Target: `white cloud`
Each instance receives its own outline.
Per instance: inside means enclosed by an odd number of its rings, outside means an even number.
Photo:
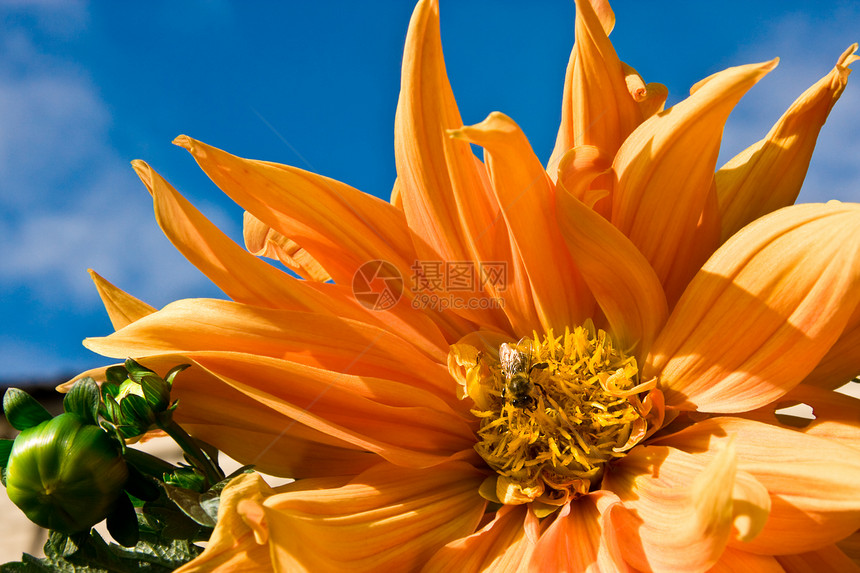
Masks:
[[[5,56],[0,62],[0,261],[0,290],[25,289],[43,305],[63,304],[96,310],[99,301],[85,269],[90,267],[144,299],[159,304],[191,291],[191,285],[206,285],[207,280],[180,257],[153,222],[150,198],[130,167],[109,144],[110,115],[97,90],[85,73],[73,64],[42,55],[24,32],[15,31],[0,39],[0,50]]]
[[[765,61],[775,56],[780,56],[780,65],[747,94],[729,119],[724,138],[720,164],[747,146],[763,137],[773,124],[801,93],[831,70],[840,54],[851,44],[860,40],[860,9],[855,5],[837,3],[823,10],[818,8],[814,18],[808,14],[790,13],[763,25],[754,42],[740,47],[735,59],[739,62]],[[798,202],[814,202],[838,199],[845,201],[860,201],[860,164],[855,160],[860,154],[860,80],[860,67],[856,62],[846,90],[832,111],[820,135]]]

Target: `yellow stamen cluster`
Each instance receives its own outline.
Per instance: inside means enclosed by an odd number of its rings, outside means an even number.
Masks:
[[[475,367],[482,372],[479,382],[483,396],[472,413],[480,419],[479,441],[475,449],[497,473],[496,496],[504,503],[523,503],[536,500],[552,504],[563,503],[572,496],[588,492],[602,477],[604,463],[620,456],[644,435],[646,425],[638,394],[653,388],[653,383],[639,384],[636,360],[613,346],[610,336],[589,322],[557,337],[550,331],[546,336],[520,341],[518,348],[529,357],[530,398],[514,400],[509,393],[511,376],[508,369],[493,357],[480,355]]]

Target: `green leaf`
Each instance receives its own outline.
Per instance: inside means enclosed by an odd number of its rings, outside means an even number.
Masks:
[[[0,439],[0,467],[4,467],[4,468],[8,465],[8,461],[14,440],[6,439]]]
[[[80,417],[88,424],[97,425],[100,400],[99,389],[94,379],[86,377],[77,381],[66,395],[63,401],[64,412],[77,414]]]
[[[142,571],[154,573],[169,573],[192,559],[201,553],[202,549],[185,540],[173,540],[152,536],[143,536],[140,542],[132,549],[126,549],[114,544],[107,544],[97,532],[93,531],[89,534],[74,540],[52,531],[44,548],[46,558],[40,559],[24,554],[21,562],[7,564],[0,566],[0,573],[136,573]]]
[[[17,388],[8,388],[3,399],[3,406],[4,412],[9,423],[17,430],[24,430],[35,426],[52,418],[51,414],[40,404],[26,392]]]
[[[201,494],[192,490],[175,486],[165,483],[164,486],[168,496],[185,514],[198,523],[207,527],[215,527],[215,521],[206,510],[201,507]]]
[[[154,375],[148,375],[141,378],[140,383],[146,400],[152,407],[156,411],[162,411],[168,407],[170,399],[170,390],[166,382],[159,377]]]

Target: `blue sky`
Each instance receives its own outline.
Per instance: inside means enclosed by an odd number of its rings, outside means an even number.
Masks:
[[[184,150],[169,144],[181,132],[239,155],[291,164],[342,180],[367,192],[387,197],[394,179],[393,126],[403,43],[412,6],[409,1],[247,2],[209,1],[91,2],[68,0],[0,0],[0,367],[0,381],[70,374],[108,361],[82,348],[83,337],[107,334],[111,329],[87,274],[88,267],[157,308],[182,297],[224,296],[172,248],[155,224],[148,194],[127,163],[144,158],[227,233],[241,241],[241,210],[221,195]],[[723,160],[762,137],[795,97],[831,69],[842,50],[860,38],[860,6],[855,2],[828,2],[824,8],[811,1],[640,2],[619,0],[613,4],[618,22],[612,37],[620,56],[649,80],[667,84],[672,104],[684,98],[693,82],[728,66],[782,57],[779,68],[752,90],[730,118],[724,139]],[[573,0],[545,0],[529,8],[515,0],[442,0],[442,32],[449,75],[465,121],[474,124],[496,109],[520,122],[542,160],[549,156],[557,128],[563,76],[573,38]],[[855,75],[824,129],[800,201],[860,199],[860,75]]]

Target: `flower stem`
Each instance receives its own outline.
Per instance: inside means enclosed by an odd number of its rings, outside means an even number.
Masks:
[[[191,436],[174,421],[171,418],[166,421],[157,421],[156,425],[170,436],[181,448],[195,468],[202,472],[207,482],[207,488],[221,480],[225,477],[220,468],[209,459],[195,442]]]

